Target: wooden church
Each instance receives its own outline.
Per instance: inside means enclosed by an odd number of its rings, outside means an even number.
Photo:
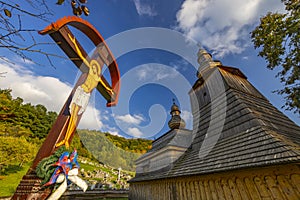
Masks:
[[[137,168],[136,175],[130,182],[129,200],[144,200],[148,199],[155,200],[195,200],[214,199],[218,200],[237,199],[244,200],[275,199],[279,200],[286,199],[300,200],[300,127],[279,111],[252,85],[248,82],[247,78],[239,69],[222,65],[221,62],[213,61],[210,55],[204,50],[200,50],[198,54],[199,69],[198,74],[198,79],[189,92],[193,115],[193,130],[184,129],[184,122],[180,117],[180,110],[175,103],[171,109],[170,131],[154,141],[152,149],[145,154],[136,161]]]

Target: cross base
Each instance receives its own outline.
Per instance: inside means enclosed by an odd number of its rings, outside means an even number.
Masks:
[[[29,170],[26,175],[24,175],[15,192],[11,200],[45,200],[51,193],[51,189],[47,188],[48,189],[42,189],[41,187],[41,183],[43,181],[39,178],[37,176],[34,171],[30,170]]]

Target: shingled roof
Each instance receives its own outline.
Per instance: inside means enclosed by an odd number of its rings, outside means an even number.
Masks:
[[[194,175],[206,174],[252,167],[258,167],[296,162],[300,163],[300,127],[298,126],[276,108],[253,86],[248,82],[246,76],[239,69],[220,65],[208,71],[209,75],[201,74],[205,77],[205,81],[200,77],[189,94],[194,95],[198,98],[192,98],[192,107],[194,110],[197,106],[198,111],[193,110],[194,124],[194,138],[192,143],[186,151],[178,160],[161,170],[137,175],[131,182]],[[216,113],[212,109],[218,110],[217,106],[213,107],[212,104],[217,105],[221,99],[222,94],[210,94],[211,90],[207,84],[208,79],[215,79],[216,76],[221,76],[225,86],[226,104],[226,118],[217,142],[205,157],[201,156],[200,153],[201,146],[205,138],[210,137],[215,137],[214,133],[208,133],[216,129],[209,129],[209,126],[215,126],[211,122],[212,113]],[[213,87],[218,87],[219,83],[215,83]]]
[[[187,134],[191,132],[191,130],[185,129],[174,129],[167,132],[167,133],[161,136],[152,142],[152,148],[146,153],[150,152],[157,151],[163,148],[168,145],[172,145],[176,146],[178,144],[177,140],[184,140],[185,138],[184,139],[185,134]],[[177,134],[179,133],[185,133],[183,134]]]

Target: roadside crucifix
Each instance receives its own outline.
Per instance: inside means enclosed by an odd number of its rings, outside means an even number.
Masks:
[[[77,126],[78,118],[85,110],[87,106],[89,101],[90,95],[93,89],[99,84],[112,96],[114,95],[113,89],[109,87],[106,82],[101,79],[101,74],[102,68],[97,61],[93,59],[89,62],[82,54],[81,50],[79,48],[75,38],[68,34],[69,38],[74,45],[77,53],[79,57],[83,62],[89,69],[86,78],[83,83],[79,86],[77,86],[69,107],[70,113],[70,118],[65,136],[66,137],[55,146],[58,147],[64,145],[69,149],[69,140]]]
[[[43,35],[49,34],[75,65],[83,72],[58,116],[48,135],[36,156],[31,167],[20,183],[12,199],[44,199],[48,197],[51,191],[47,190],[42,190],[39,184],[41,182],[35,172],[36,167],[41,160],[49,156],[59,147],[65,145],[66,148],[69,148],[72,137],[76,130],[76,128],[89,102],[91,92],[96,88],[107,101],[106,106],[110,107],[117,104],[120,87],[120,76],[118,66],[112,54],[101,35],[99,33],[93,26],[86,21],[78,17],[73,16],[63,18],[51,24],[41,31],[39,33]],[[96,47],[90,58],[86,52],[68,27],[68,26],[72,26],[85,34],[93,43]],[[102,69],[105,64],[110,71],[111,84],[102,76]]]

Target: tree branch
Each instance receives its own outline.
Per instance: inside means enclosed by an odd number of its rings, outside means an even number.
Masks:
[[[1,2],[2,4],[17,10],[30,16],[34,17],[39,18],[47,22],[49,22],[49,20],[47,20],[45,16],[47,15],[51,15],[50,11],[49,13],[45,12],[40,14],[35,14],[22,9],[18,7],[2,1],[0,0],[0,4]],[[46,8],[48,9],[47,5]],[[46,5],[45,3],[44,5]]]
[[[17,34],[21,32],[35,32],[38,30],[30,29],[22,29],[24,30],[20,29],[19,30],[15,30],[6,34],[7,35],[2,35],[0,38],[0,40],[4,40],[3,39],[10,36],[11,35]]]

